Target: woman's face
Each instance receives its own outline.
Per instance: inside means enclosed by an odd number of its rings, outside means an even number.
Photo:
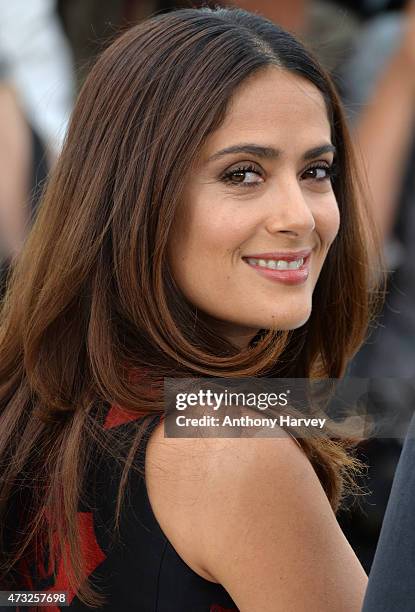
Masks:
[[[237,346],[244,347],[259,329],[294,329],[304,324],[310,318],[313,291],[329,249],[339,229],[339,212],[330,177],[334,154],[330,136],[330,127],[323,97],[316,87],[307,80],[275,67],[268,67],[244,82],[232,99],[224,123],[207,140],[189,175],[183,203],[174,222],[169,247],[169,260],[174,278],[186,298],[204,314],[212,327]]]

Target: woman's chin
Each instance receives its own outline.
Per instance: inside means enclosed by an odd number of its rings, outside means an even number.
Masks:
[[[272,317],[268,321],[266,325],[265,324],[260,327],[264,328],[285,331],[292,330],[296,329],[304,325],[309,319],[311,314],[311,310],[306,312],[300,313],[299,312],[297,316],[293,316],[292,314],[285,316],[278,316]]]

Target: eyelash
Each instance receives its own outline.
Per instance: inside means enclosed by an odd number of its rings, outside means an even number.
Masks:
[[[245,166],[237,167],[225,173],[221,178],[222,181],[237,187],[256,187],[262,184],[262,182],[240,183],[231,181],[232,177],[237,174],[252,172],[256,174],[260,174],[257,168],[251,165],[247,165]],[[318,182],[322,182],[333,179],[337,173],[337,168],[335,163],[331,164],[333,165],[318,163],[313,164],[306,168],[303,173],[316,169],[321,169],[326,171],[327,173],[325,177],[321,179],[313,179]]]

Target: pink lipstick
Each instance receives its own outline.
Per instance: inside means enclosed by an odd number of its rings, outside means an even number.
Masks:
[[[295,285],[304,283],[307,279],[309,274],[309,263],[312,249],[310,249],[294,252],[271,252],[248,255],[243,257],[244,262],[263,277],[275,282],[281,282],[290,285]],[[303,260],[301,264],[298,268],[288,269],[278,269],[278,261],[291,262],[301,259]]]

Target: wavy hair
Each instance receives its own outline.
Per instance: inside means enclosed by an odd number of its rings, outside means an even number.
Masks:
[[[162,385],[163,376],[334,378],[343,376],[347,363],[363,342],[370,321],[379,306],[380,285],[370,270],[383,268],[373,253],[379,252],[364,194],[339,99],[329,77],[299,41],[270,21],[239,9],[181,9],[156,16],[125,32],[101,55],[88,76],[74,109],[63,151],[47,183],[37,219],[14,266],[0,316],[0,504],[2,580],[13,584],[13,572],[40,532],[47,528],[49,543],[57,542],[70,570],[70,583],[87,604],[102,601],[83,577],[76,514],[86,468],[92,462],[91,441],[116,454],[115,448],[102,437],[96,424],[99,407],[107,401],[146,417],[163,412]],[[208,136],[221,125],[230,99],[247,77],[271,64],[313,82],[324,97],[337,155],[338,172],[332,183],[342,218],[339,233],[330,249],[314,291],[311,317],[301,328],[289,331],[261,330],[245,350],[238,349],[208,327],[182,295],[171,274],[166,254],[170,231],[192,163]],[[316,471],[334,508],[340,503],[344,486],[357,464],[343,442],[321,438],[300,440]],[[19,539],[7,537],[13,491],[25,491],[26,509]],[[140,426],[125,461],[117,508],[121,508],[122,494],[144,426]]]

